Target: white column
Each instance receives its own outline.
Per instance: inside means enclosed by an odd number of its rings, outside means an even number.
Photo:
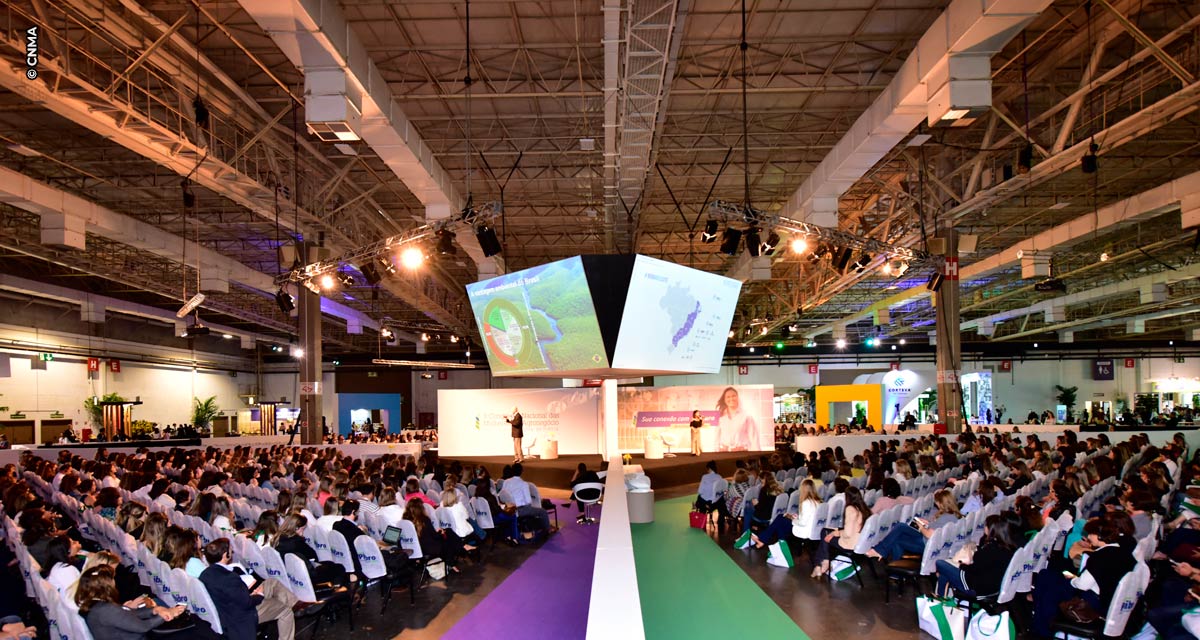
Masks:
[[[606,459],[619,455],[618,436],[617,403],[617,379],[604,379],[600,389],[601,396],[600,453]]]

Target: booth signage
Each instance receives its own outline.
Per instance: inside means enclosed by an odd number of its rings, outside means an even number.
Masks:
[[[741,375],[747,375],[748,373],[748,365],[738,365],[738,374]]]
[[[446,371],[438,371],[438,380],[447,380],[448,378],[448,372]]]
[[[121,365],[120,360],[116,359],[110,359],[109,362],[109,368],[112,373],[120,373],[121,369]]]
[[[899,371],[900,369],[900,363],[898,362],[891,362],[890,365],[890,370],[893,371]]]
[[[1097,359],[1093,361],[1093,380],[1102,381],[1109,381],[1114,380],[1114,364],[1112,359]]]
[[[89,357],[87,360],[87,370],[90,372],[98,372],[100,369],[100,363],[98,358]]]
[[[603,383],[603,379],[583,379],[582,387],[601,387]]]
[[[819,364],[808,364],[808,373],[812,375],[816,375],[819,370]]]
[[[1005,372],[1012,372],[1012,360],[1002,360],[1000,363],[1000,371]]]
[[[1124,358],[1124,368],[1135,368],[1135,358]]]
[[[321,382],[302,382],[300,385],[300,394],[306,396],[320,395]]]
[[[958,257],[954,256],[949,256],[945,258],[944,268],[944,272],[943,274],[946,280],[959,280]]]

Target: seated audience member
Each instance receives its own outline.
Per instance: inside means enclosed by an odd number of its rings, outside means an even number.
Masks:
[[[867,551],[867,555],[889,562],[900,559],[904,554],[923,554],[927,539],[938,529],[955,522],[963,517],[951,491],[943,489],[936,492],[934,498],[936,513],[931,521],[919,523],[921,528],[915,529],[909,526],[897,526],[875,547]]]
[[[457,560],[462,550],[461,544],[456,537],[448,537],[439,532],[426,514],[421,500],[414,497],[407,502],[405,514],[405,519],[411,521],[416,529],[423,556],[442,559],[451,572],[458,573]]]
[[[462,539],[465,551],[472,551],[482,537],[480,534],[486,535],[472,521],[466,508],[460,501],[460,494],[456,491],[449,489],[442,492],[442,506],[449,515],[451,522],[450,532]]]
[[[184,605],[168,608],[156,606],[143,606],[138,609],[136,603],[119,603],[113,567],[101,566],[89,570],[81,575],[75,598],[78,608],[95,640],[140,640],[147,637],[148,633],[169,621],[173,620],[186,610]]]
[[[351,578],[342,566],[336,563],[319,560],[316,553],[304,538],[304,532],[308,522],[302,515],[292,514],[284,518],[272,543],[281,557],[292,554],[304,561],[309,571],[309,575],[313,584],[331,583],[341,586],[349,585]]]
[[[147,514],[145,506],[140,503],[131,501],[122,505],[118,513],[116,521],[117,526],[135,538],[140,537]]]
[[[744,513],[743,503],[745,494],[750,488],[749,475],[746,469],[742,468],[738,468],[734,474],[725,495],[726,509],[731,518],[743,517]]]
[[[387,486],[381,491],[380,495],[378,516],[386,527],[396,527],[403,518],[404,506],[397,501],[397,490],[391,486]]]
[[[744,504],[744,520],[743,531],[761,531],[771,524],[773,517],[774,504],[777,497],[783,493],[783,489],[772,473],[763,473],[762,478],[762,484],[757,498],[751,500],[749,505]]]
[[[770,545],[781,539],[787,539],[789,536],[803,540],[807,532],[815,523],[817,509],[821,502],[812,478],[805,478],[798,489],[798,514],[786,512],[775,518],[767,528],[760,534],[752,534],[752,539],[759,548]]]
[[[507,495],[515,508],[517,517],[528,517],[536,520],[539,530],[548,532],[553,531],[550,525],[548,512],[539,505],[533,504],[531,485],[522,479],[523,467],[519,462],[512,466],[512,476],[504,481],[502,495]]]
[[[706,465],[707,472],[701,477],[697,494],[696,509],[707,512],[714,510],[719,514],[719,527],[724,527],[725,522],[729,517],[723,494],[718,494],[717,485],[723,479],[717,471],[716,461],[709,461]]]
[[[588,469],[586,463],[580,462],[570,482],[570,486],[572,491],[572,496],[574,496],[574,490],[577,485],[587,483],[600,483],[601,481],[597,473]],[[583,516],[584,505],[576,500],[578,509],[581,513],[578,519],[582,520]]]
[[[1060,612],[1060,604],[1079,597],[1098,616],[1104,616],[1120,579],[1134,567],[1135,560],[1132,554],[1117,543],[1120,535],[1116,527],[1106,518],[1091,518],[1084,527],[1084,544],[1087,548],[1081,560],[1082,568],[1068,576],[1048,568],[1035,576],[1033,596],[1034,604],[1032,631],[1037,637],[1048,638],[1052,636],[1051,625]]]
[[[914,498],[902,495],[902,490],[898,481],[894,478],[887,478],[882,481],[881,494],[872,508],[872,514],[877,514],[897,505],[911,504],[915,502]]]
[[[280,519],[276,512],[272,510],[266,510],[261,513],[249,537],[260,547],[267,547],[278,531],[278,526]]]
[[[986,506],[990,505],[1003,498],[1003,494],[999,490],[995,482],[991,477],[987,477],[980,482],[977,490],[970,495],[961,510],[962,515],[966,515],[982,509]]]
[[[229,538],[221,538],[208,543],[204,549],[204,556],[209,565],[201,574],[199,578],[206,588],[218,613],[224,636],[230,640],[255,640],[259,621],[273,620],[277,622],[279,640],[293,640],[295,636],[295,626],[293,608],[299,601],[282,583],[274,579],[265,580],[251,591],[250,587],[255,581],[253,575],[240,566],[233,563]]]
[[[938,580],[936,594],[943,596],[951,596],[947,589],[953,589],[953,594],[961,596],[988,596],[998,593],[1001,589],[1004,574],[1010,561],[1019,547],[1024,544],[1024,537],[1021,533],[1018,516],[1011,511],[1006,514],[993,514],[986,519],[984,536],[967,564],[958,564],[942,559],[937,560],[936,567]]]
[[[196,531],[175,526],[168,527],[165,539],[164,550],[168,556],[163,560],[172,568],[182,568],[190,577],[197,578],[208,565],[200,558],[200,538]]]
[[[58,591],[60,595],[65,596],[69,588],[77,582],[81,573],[76,564],[76,557],[80,551],[80,544],[64,533],[56,535],[50,539],[46,549],[47,562],[42,565],[42,576]]]
[[[819,578],[829,573],[830,567],[830,557],[835,548],[839,551],[851,552],[857,544],[862,529],[866,521],[871,515],[859,489],[851,485],[844,490],[845,508],[843,519],[843,526],[839,529],[831,530],[824,534],[816,552],[814,558],[816,565],[813,570],[812,577]]]
[[[333,531],[335,523],[343,518],[340,513],[340,503],[335,499],[330,498],[325,501],[323,507],[323,515],[315,521],[317,522],[313,525],[326,533]]]
[[[415,478],[408,478],[405,484],[405,489],[403,498],[406,502],[414,498],[421,500],[422,502],[436,508],[437,503],[426,495],[420,488],[419,481]]]

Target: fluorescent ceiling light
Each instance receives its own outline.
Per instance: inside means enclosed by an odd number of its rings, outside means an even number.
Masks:
[[[942,115],[940,119],[944,121],[957,120],[964,118],[970,113],[970,109],[949,109],[946,113]]]

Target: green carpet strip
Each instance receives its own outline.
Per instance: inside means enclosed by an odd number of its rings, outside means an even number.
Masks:
[[[655,503],[655,523],[631,525],[645,636],[649,640],[685,638],[809,638],[743,570],[702,531],[688,527],[688,514],[693,497],[684,497]]]

